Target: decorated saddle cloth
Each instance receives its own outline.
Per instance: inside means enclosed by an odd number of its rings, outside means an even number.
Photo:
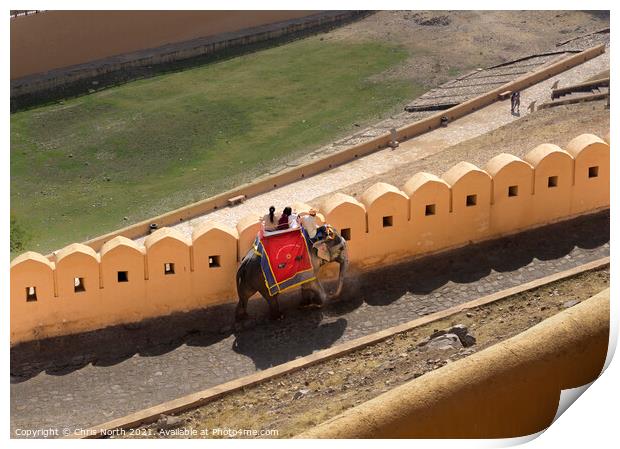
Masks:
[[[266,285],[271,296],[316,279],[311,262],[310,251],[312,244],[308,235],[302,227],[297,229],[267,236],[260,232],[254,243],[254,252],[261,257],[261,266],[264,276]]]

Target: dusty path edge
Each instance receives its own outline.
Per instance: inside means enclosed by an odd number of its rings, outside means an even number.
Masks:
[[[64,438],[101,438],[111,434],[116,430],[132,428],[156,421],[160,415],[177,413],[198,407],[232,392],[309,366],[324,361],[340,356],[364,347],[387,339],[397,334],[405,332],[437,320],[445,318],[465,310],[488,304],[560,280],[572,277],[578,274],[604,267],[610,263],[610,257],[608,256],[582,265],[476,299],[417,319],[379,331],[280,365],[200,391],[150,407],[87,429],[82,429],[78,432]]]

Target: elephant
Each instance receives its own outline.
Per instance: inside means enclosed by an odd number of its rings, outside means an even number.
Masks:
[[[283,319],[284,315],[280,312],[277,295],[270,296],[261,267],[260,258],[251,248],[242,260],[236,274],[236,283],[239,300],[235,313],[236,321],[241,321],[248,318],[247,308],[248,300],[254,293],[259,292],[269,305],[271,320]],[[313,270],[316,276],[322,265],[331,262],[339,262],[339,274],[337,287],[335,292],[328,296],[318,278],[312,281],[301,285],[302,295],[302,305],[321,307],[325,300],[338,298],[342,292],[345,274],[349,263],[348,258],[346,240],[333,228],[333,237],[325,240],[330,256],[330,261],[318,257],[316,248],[311,248],[310,253]]]

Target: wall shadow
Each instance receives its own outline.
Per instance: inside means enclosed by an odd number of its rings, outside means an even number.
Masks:
[[[313,353],[318,350],[329,348],[343,335],[347,325],[347,319],[339,318],[334,321],[325,322],[322,310],[312,309],[290,313],[285,320],[270,322],[262,326],[245,331],[235,332],[235,339],[232,346],[234,352],[249,357],[253,362],[256,368],[260,370],[272,367]]]
[[[136,355],[144,357],[156,357],[173,351],[183,345],[208,347],[225,339],[232,334],[235,323],[234,318],[235,303],[227,303],[206,308],[149,319],[136,323],[112,326],[103,329],[71,335],[50,338],[18,344],[10,350],[10,369],[11,383],[24,382],[42,372],[52,375],[62,376],[81,369],[90,364],[97,367],[109,367],[127,360]],[[269,309],[264,299],[258,296],[251,299],[248,304],[248,313],[253,317],[242,325],[246,329],[269,322]],[[293,292],[280,297],[281,310],[288,315],[291,310],[295,311],[301,298]]]
[[[90,364],[103,367],[115,365],[138,354],[145,357],[157,356],[172,351],[188,341],[202,341],[205,346],[216,343],[229,335],[218,329],[214,332],[211,323],[225,321],[227,316],[231,321],[233,311],[230,304],[225,305],[150,319],[134,324],[112,326],[104,329],[72,335],[49,338],[37,341],[23,343],[11,348],[11,383],[17,383],[27,380],[41,372],[61,376],[80,369]]]
[[[543,261],[559,259],[569,254],[574,248],[591,249],[597,248],[609,242],[610,235],[609,220],[609,210],[577,218],[572,220],[542,227],[506,237],[468,246],[448,252],[422,258],[383,269],[378,269],[361,275],[355,282],[354,291],[346,290],[341,302],[352,301],[358,305],[363,302],[375,306],[389,305],[407,293],[419,295],[429,294],[448,283],[466,284],[473,283],[487,276],[493,271],[504,273],[510,273],[528,265],[535,259]],[[347,314],[350,309],[338,303],[330,313],[337,314],[337,309]]]

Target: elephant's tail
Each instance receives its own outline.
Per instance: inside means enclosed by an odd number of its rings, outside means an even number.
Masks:
[[[244,284],[246,278],[249,262],[251,258],[248,254],[243,258],[237,271],[236,278],[236,285],[238,294],[241,295],[241,289]]]
[[[245,274],[247,264],[247,260],[245,257],[241,262],[236,274],[236,285],[239,296],[241,292],[241,288]]]

